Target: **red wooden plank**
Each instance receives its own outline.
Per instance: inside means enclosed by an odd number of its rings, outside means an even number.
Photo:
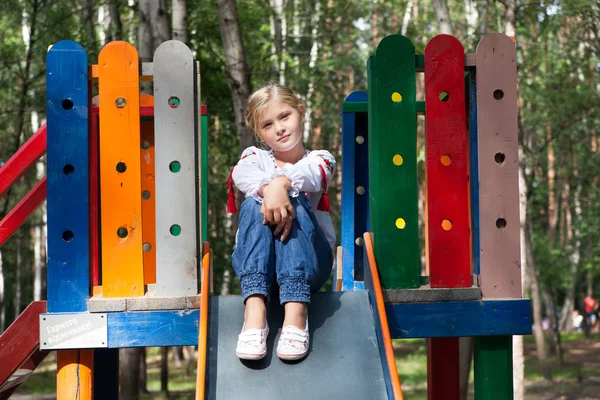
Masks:
[[[39,206],[46,198],[46,177],[43,177],[29,192],[6,216],[0,223],[0,245],[1,247],[4,243],[14,232]]]
[[[39,315],[46,312],[46,301],[35,301],[30,304],[17,318],[0,337],[0,384],[3,384],[26,360],[30,358],[38,348],[39,344]]]
[[[0,169],[0,197],[38,160],[40,156],[44,154],[46,150],[46,124],[44,124]]]
[[[100,230],[99,217],[99,157],[99,117],[98,113],[92,111],[88,143],[89,151],[89,206],[90,210],[89,215],[90,221],[89,225],[90,229],[90,267],[92,286],[97,286],[101,285],[100,281],[99,264],[99,234]]]
[[[428,382],[428,400],[460,400],[460,392],[459,387],[460,383],[459,356],[459,342],[458,338],[435,338],[433,339],[428,339],[428,361],[431,360],[434,362],[428,362],[427,370]]]
[[[460,42],[450,35],[439,35],[432,39],[425,49],[426,123],[427,192],[428,212],[428,232],[430,280],[431,287],[469,287],[471,282],[469,223],[468,148],[468,135],[466,119],[464,79],[464,49]]]
[[[201,115],[203,116],[207,115],[207,106],[205,105],[201,105]]]
[[[7,381],[0,385],[0,400],[9,399],[19,386],[30,377],[33,372],[41,363],[49,353],[48,351],[42,351],[37,349],[25,362],[21,364],[15,372],[9,377]]]
[[[427,240],[430,283],[431,287],[467,287],[471,286],[469,197],[468,174],[468,133],[466,119],[464,79],[464,48],[457,39],[449,35],[438,35],[429,42],[424,51],[426,99],[426,172],[427,194]],[[451,400],[460,398],[459,359],[459,338],[436,338],[428,340],[428,400]]]

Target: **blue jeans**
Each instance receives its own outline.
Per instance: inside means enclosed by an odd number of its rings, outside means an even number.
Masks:
[[[306,195],[302,194],[290,199],[296,216],[292,223],[291,230],[284,242],[280,241],[280,236],[274,237],[274,227],[263,224],[263,216],[260,211],[262,205],[253,198],[246,199],[240,209],[239,215],[237,240],[232,257],[233,267],[240,281],[244,303],[249,296],[260,294],[269,299],[270,291],[274,284],[274,276],[279,287],[280,303],[293,302],[310,303],[310,292],[316,292],[325,284],[332,270],[333,256],[331,248],[315,218],[311,205]]]

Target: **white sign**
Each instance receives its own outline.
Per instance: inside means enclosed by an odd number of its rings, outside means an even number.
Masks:
[[[68,349],[94,348],[108,348],[107,331],[107,315],[104,313],[94,313],[92,314],[82,313],[80,314],[62,314],[58,315],[48,314],[44,314],[40,315],[40,349],[45,350]]]

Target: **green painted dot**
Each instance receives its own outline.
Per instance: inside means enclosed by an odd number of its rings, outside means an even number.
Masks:
[[[169,168],[171,172],[176,173],[180,171],[181,170],[181,166],[179,162],[178,161],[174,161],[169,164]]]
[[[181,228],[180,226],[175,224],[170,227],[170,233],[174,236],[179,236],[181,233]]]

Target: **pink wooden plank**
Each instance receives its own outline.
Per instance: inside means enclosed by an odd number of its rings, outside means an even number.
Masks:
[[[489,298],[521,298],[519,196],[518,173],[518,136],[517,119],[518,113],[516,47],[513,41],[506,35],[497,33],[486,36],[479,44],[476,53],[476,64],[478,120],[480,211],[479,217],[480,229],[480,252],[481,258],[480,279],[483,296]]]

